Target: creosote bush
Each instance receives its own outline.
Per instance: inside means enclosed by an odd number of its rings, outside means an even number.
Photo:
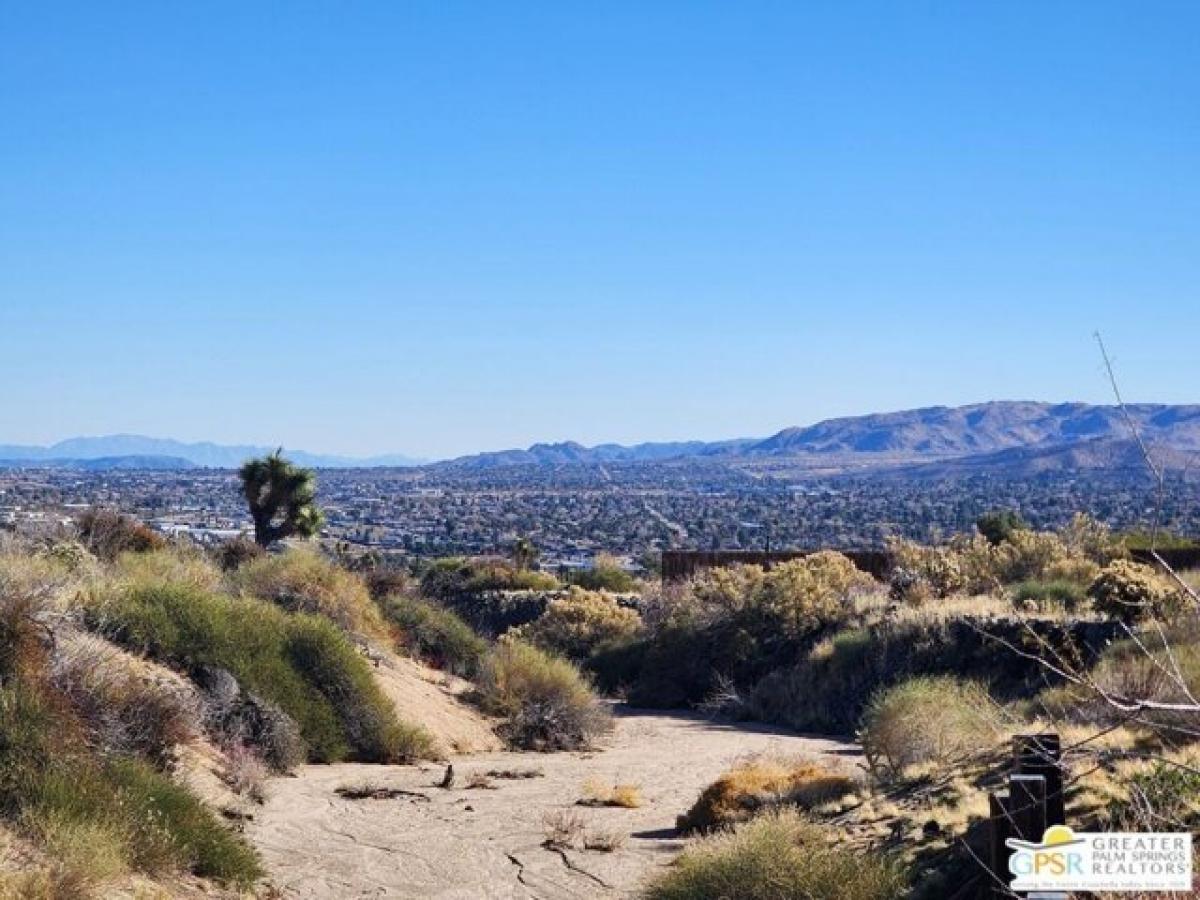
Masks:
[[[768,812],[731,830],[700,839],[686,848],[674,865],[652,881],[642,894],[643,900],[698,900],[704,898],[727,900],[890,900],[904,896],[906,885],[902,869],[880,856],[830,846],[824,829],[791,811]]]
[[[566,595],[551,600],[544,614],[534,622],[511,630],[514,637],[575,661],[585,661],[600,645],[629,640],[641,631],[641,618],[635,610],[621,606],[612,595],[571,587]]]
[[[465,678],[475,678],[488,647],[487,642],[454,613],[436,603],[408,596],[398,595],[380,600],[380,606],[387,620],[398,629],[398,640],[401,646],[413,655],[436,667]]]
[[[612,728],[611,713],[597,698],[580,672],[570,663],[517,640],[500,640],[485,659],[478,680],[478,693],[481,705],[487,712],[507,719],[500,731],[509,743],[520,748],[548,751],[576,749],[590,745],[595,739]]]
[[[685,833],[700,832],[705,833],[745,821],[767,810],[784,806],[792,806],[807,810],[851,794],[857,787],[853,779],[845,774],[805,760],[763,757],[747,760],[721,776],[704,790],[692,808],[677,820],[677,827]]]
[[[326,617],[351,634],[366,636],[384,636],[386,630],[380,611],[372,600],[362,579],[315,551],[307,549],[295,549],[278,554],[267,555],[247,562],[232,575],[235,585],[249,595],[273,602],[289,612],[315,613]]]
[[[595,558],[591,567],[570,572],[569,580],[572,584],[588,591],[605,591],[617,593],[627,593],[635,591],[638,586],[637,580],[621,566],[616,558],[610,554],[600,553]]]
[[[913,767],[927,763],[946,764],[964,759],[984,748],[990,748],[1002,738],[1004,729],[999,711],[983,687],[944,676],[913,678],[877,694],[869,704],[864,715],[860,739],[868,766],[878,778],[889,780],[902,776]]]

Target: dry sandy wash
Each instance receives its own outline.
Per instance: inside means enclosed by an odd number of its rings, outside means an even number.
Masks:
[[[295,777],[272,780],[266,805],[258,810],[246,833],[261,850],[274,884],[289,898],[418,898],[436,900],[619,898],[632,896],[650,873],[669,863],[683,844],[673,829],[676,816],[688,808],[701,790],[740,757],[764,752],[813,757],[850,768],[858,756],[854,746],[765,728],[719,724],[697,716],[620,709],[615,733],[605,748],[593,753],[546,754],[499,752],[454,756],[455,786],[441,789],[444,766],[390,767],[350,764],[306,767]],[[560,811],[579,815],[588,830],[628,834],[623,847],[613,852],[547,849],[544,818]],[[636,809],[576,806],[589,779],[640,785],[644,805]],[[538,769],[542,776],[515,780],[492,777],[493,788],[467,787],[471,775],[493,771]],[[336,789],[364,785],[401,791],[388,799],[345,799]]]

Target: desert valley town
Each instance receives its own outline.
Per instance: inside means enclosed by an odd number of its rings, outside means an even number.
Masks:
[[[1080,900],[1200,897],[1200,214],[1200,7],[1182,2],[606,4],[45,2],[0,2],[0,837],[0,900]]]

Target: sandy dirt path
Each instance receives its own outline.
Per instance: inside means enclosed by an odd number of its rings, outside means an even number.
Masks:
[[[764,752],[821,758],[851,769],[858,757],[854,746],[762,727],[716,723],[698,716],[618,709],[617,729],[605,748],[593,753],[546,754],[499,752],[454,757],[455,787],[440,789],[444,766],[390,767],[351,764],[306,767],[295,777],[272,780],[267,802],[246,831],[261,851],[273,881],[288,898],[417,898],[437,900],[628,898],[655,868],[668,865],[683,843],[674,831],[674,819],[692,804],[700,791],[740,757]],[[589,831],[616,831],[629,836],[616,852],[546,849],[545,817],[561,811],[578,814]],[[645,803],[638,809],[578,807],[587,780],[639,784]],[[492,779],[495,789],[467,788],[469,776],[489,770],[539,770],[543,776],[519,780]],[[405,792],[387,799],[346,799],[336,793],[339,787],[366,785]]]

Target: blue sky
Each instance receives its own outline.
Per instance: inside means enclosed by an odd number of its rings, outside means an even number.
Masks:
[[[835,415],[1000,398],[1108,400],[1091,332],[1106,333],[1130,399],[1200,402],[1200,5],[1193,3],[702,3],[12,3],[0,3],[0,444],[122,431],[352,453],[395,451],[438,456],[568,438],[592,442],[761,435]]]

